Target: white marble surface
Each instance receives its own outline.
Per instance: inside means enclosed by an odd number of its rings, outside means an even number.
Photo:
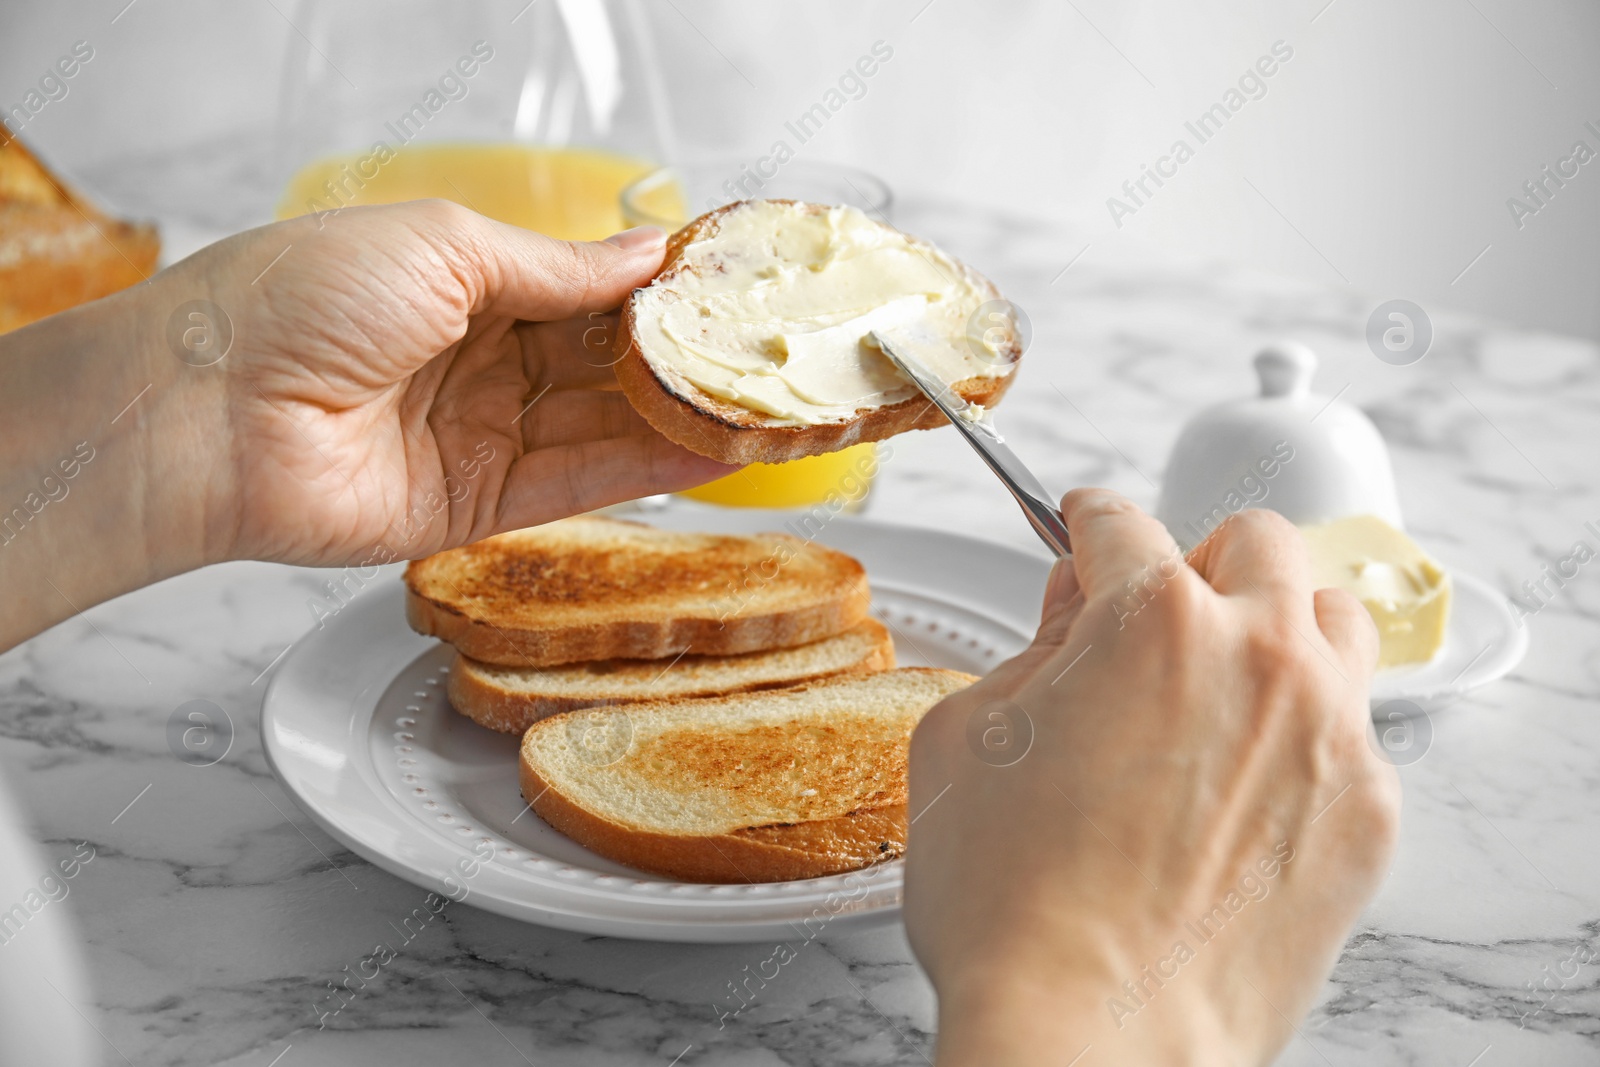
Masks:
[[[897,928],[813,943],[751,1007],[719,1031],[712,1006],[741,968],[769,956],[771,945],[703,947],[595,939],[528,926],[453,905],[321,1031],[313,1004],[422,900],[423,892],[359,860],[312,826],[275,784],[261,757],[255,723],[267,669],[308,626],[317,572],[244,562],[189,575],[91,610],[0,658],[0,767],[53,858],[88,840],[97,851],[62,902],[86,939],[99,1030],[130,1063],[175,1065],[646,1064],[920,1064],[932,1050],[933,999]],[[1011,441],[1050,487],[1110,484],[1149,506],[1178,423],[1199,405],[1251,389],[1248,356],[1264,341],[1296,336],[1322,353],[1321,389],[1362,405],[1390,439],[1409,525],[1445,561],[1514,591],[1600,519],[1595,443],[1600,413],[1600,363],[1593,345],[1440,315],[1432,353],[1410,368],[1380,364],[1362,341],[1367,314],[1384,297],[1272,280],[1210,263],[1088,249],[1082,236],[908,198],[899,219],[990,273],[1031,315],[1036,337],[1026,367],[1001,416]],[[1532,653],[1512,677],[1433,717],[1431,750],[1404,772],[1406,803],[1399,861],[1338,962],[1324,998],[1281,1059],[1282,1064],[1579,1064],[1600,1061],[1600,965],[1562,963],[1600,950],[1600,712],[1600,570],[1585,570],[1532,621]],[[900,438],[868,514],[963,531],[1038,550],[1015,508],[952,432]],[[252,187],[246,142],[207,152],[208,167],[129,159],[94,176],[120,205],[158,216],[178,247],[260,219],[272,191]],[[212,768],[188,767],[169,752],[165,727],[174,708],[197,697],[222,705],[238,730],[230,755]],[[1559,993],[1534,995],[1548,974],[1567,978]]]

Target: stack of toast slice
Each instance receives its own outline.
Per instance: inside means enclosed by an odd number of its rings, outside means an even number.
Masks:
[[[518,734],[547,714],[584,707],[675,697],[704,696],[804,681],[843,671],[893,666],[893,647],[883,626],[868,618],[870,591],[861,565],[843,553],[785,535],[733,536],[663,531],[646,525],[597,517],[580,517],[501,535],[413,563],[406,569],[408,616],[413,628],[451,642],[461,655],[451,673],[451,701],[458,710],[488,727]]]
[[[411,563],[406,572],[408,618],[415,629],[450,641],[458,651],[447,688],[452,706],[484,727],[524,735],[520,756],[523,796],[544,820],[598,853],[633,867],[691,881],[738,882],[813,877],[860,868],[904,852],[906,759],[911,729],[928,707],[974,680],[959,671],[896,669],[888,630],[868,616],[870,592],[860,563],[833,549],[780,534],[741,536],[670,532],[635,523],[586,516],[510,533]]]

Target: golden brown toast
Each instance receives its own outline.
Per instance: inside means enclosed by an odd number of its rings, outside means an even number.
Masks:
[[[673,299],[674,289],[693,279],[699,267],[685,259],[697,243],[716,236],[725,217],[756,202],[743,201],[723,206],[696,219],[670,237],[662,267],[648,288],[636,290],[625,304],[615,349],[617,378],[632,405],[661,433],[688,449],[730,464],[775,463],[841,449],[854,444],[884,439],[908,430],[937,428],[948,422],[920,393],[886,406],[865,408],[842,420],[801,426],[704,391],[675,370],[654,360],[639,342],[640,319],[653,295]],[[990,406],[998,402],[1015,376],[1015,366],[1022,354],[1022,338],[1013,321],[993,360],[1005,373],[990,377],[973,377],[951,383],[952,390],[970,403]],[[934,257],[992,301],[1000,297],[993,284],[923,240],[896,234],[926,256]],[[812,216],[830,211],[826,206],[771,200]]]
[[[415,630],[450,641],[463,655],[493,665],[539,667],[593,660],[669,658],[680,654],[728,655],[807,644],[840,633],[866,618],[870,594],[862,566],[845,554],[780,533],[740,536],[671,532],[636,523],[584,515],[502,535],[410,563],[406,571],[408,619]]]
[[[786,686],[846,672],[883,670],[894,666],[894,645],[886,627],[874,620],[866,618],[847,631],[806,645],[725,656],[694,656],[657,660],[613,659],[540,668],[508,667],[487,664],[459,655],[450,670],[448,696],[454,709],[490,729],[521,735],[532,723],[556,713],[590,707],[627,704],[641,701],[701,697]]]
[[[873,673],[839,675],[808,684],[714,698],[655,702],[569,712],[536,722],[525,734],[520,753],[521,786],[534,811],[552,826],[599,854],[631,867],[693,882],[762,882],[817,877],[859,869],[903,854],[907,831],[907,775],[910,734],[926,710],[977,679],[957,671],[909,668]]]
[[[82,199],[51,174],[15,137],[0,127],[0,333],[140,282],[155,272],[160,248],[154,227],[111,219]]]

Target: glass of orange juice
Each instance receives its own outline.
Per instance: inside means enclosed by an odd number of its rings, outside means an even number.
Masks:
[[[278,156],[284,167],[285,190],[276,210],[279,218],[315,213],[332,225],[343,207],[441,196],[495,218],[565,239],[599,239],[624,228],[618,197],[621,189],[668,157],[671,131],[664,95],[654,76],[658,68],[644,19],[633,0],[455,0],[388,0],[384,4],[306,0],[294,10],[295,29],[283,76]]]
[[[890,221],[893,197],[886,183],[866,171],[837,164],[756,154],[749,159],[727,158],[653,169],[621,189],[621,212],[626,226],[657,225],[672,232],[702,213],[739,199],[791,199],[828,204],[852,204],[880,221]],[[777,464],[758,463],[679,495],[706,502],[731,506],[791,508],[834,502],[851,511],[863,506],[882,457],[876,443],[864,443],[833,452]]]

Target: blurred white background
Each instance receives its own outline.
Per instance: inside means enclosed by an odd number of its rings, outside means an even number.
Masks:
[[[1061,250],[1063,267],[1082,251],[1085,264],[1132,239],[1351,287],[1372,297],[1471,310],[1516,323],[1600,339],[1600,161],[1585,166],[1519,227],[1506,202],[1583,142],[1600,154],[1600,4],[1572,0],[1527,5],[1505,0],[1308,0],[1186,4],[1177,0],[963,3],[958,0],[753,6],[721,0],[659,0],[644,6],[658,44],[683,145],[760,155],[877,40],[893,48],[893,57],[802,151],[807,158],[855,163],[881,174],[896,189],[1068,224],[1084,239]],[[96,57],[22,132],[50,161],[91,187],[127,160],[235,139],[268,155],[279,102],[280,70],[298,12],[291,0],[110,0],[73,4],[9,0],[0,16],[0,105],[10,109],[77,40],[90,41]],[[1280,40],[1293,54],[1205,145],[1185,130]],[[1198,150],[1118,228],[1106,203],[1182,138]],[[277,188],[241,168],[237,225],[267,220]],[[160,214],[166,205],[157,200],[112,205],[136,213]]]

